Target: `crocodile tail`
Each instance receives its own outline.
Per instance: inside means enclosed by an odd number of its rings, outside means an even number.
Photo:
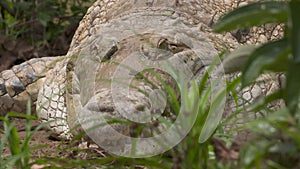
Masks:
[[[8,111],[25,112],[26,110],[26,105],[29,99],[34,103],[36,102],[39,89],[41,85],[42,85],[48,71],[52,69],[55,64],[55,60],[61,57],[44,57],[42,58],[35,58],[27,61],[19,65],[17,65],[8,70],[6,70],[0,73],[0,115],[5,115]]]

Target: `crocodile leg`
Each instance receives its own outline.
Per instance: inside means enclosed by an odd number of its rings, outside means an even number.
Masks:
[[[52,62],[56,60],[61,57],[45,57],[43,58],[35,58],[25,62],[19,65],[14,66],[12,69],[4,71],[0,73],[0,115],[5,115],[8,111],[25,112],[27,102],[30,98],[35,103],[37,99],[38,92],[46,77],[46,74],[51,70],[53,66]]]
[[[65,58],[61,58],[59,62],[56,62],[54,68],[48,73],[46,78],[38,93],[37,102],[36,107],[37,115],[40,121],[46,123],[45,128],[52,131],[52,136],[59,139],[70,139],[71,137],[69,130],[69,126],[66,120],[68,116],[67,110],[66,97],[66,91],[69,86],[67,85],[66,80],[67,79],[66,72],[66,66],[69,59],[68,57],[63,57]]]

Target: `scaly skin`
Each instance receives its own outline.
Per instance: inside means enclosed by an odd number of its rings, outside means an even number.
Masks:
[[[121,114],[115,108],[112,102],[112,94],[109,88],[112,84],[103,82],[91,83],[90,85],[95,85],[95,92],[90,91],[89,85],[82,86],[87,77],[96,77],[96,79],[110,78],[116,70],[116,66],[101,61],[103,58],[118,62],[127,57],[134,51],[141,51],[149,58],[153,57],[150,46],[160,48],[160,41],[166,38],[166,45],[169,46],[175,44],[175,50],[170,48],[165,49],[177,56],[187,55],[185,52],[190,51],[189,47],[178,44],[176,38],[164,37],[155,37],[154,34],[144,34],[138,35],[130,33],[124,33],[125,31],[145,29],[152,26],[157,28],[155,33],[171,33],[164,30],[173,26],[178,26],[175,20],[183,23],[183,28],[186,32],[186,36],[202,42],[202,55],[209,57],[208,62],[200,66],[198,61],[192,59],[195,54],[189,54],[188,58],[192,63],[187,65],[198,68],[194,69],[197,76],[202,74],[205,66],[215,57],[217,53],[225,49],[234,49],[241,43],[260,43],[280,37],[282,31],[280,26],[275,26],[257,27],[250,30],[244,35],[245,32],[235,32],[217,35],[211,32],[211,26],[221,15],[238,6],[250,2],[250,0],[245,2],[229,0],[192,0],[188,1],[182,0],[142,0],[138,1],[132,0],[97,0],[89,10],[81,22],[73,38],[70,49],[67,56],[54,61],[54,68],[48,71],[37,86],[44,82],[38,94],[37,105],[37,115],[42,122],[50,122],[47,128],[53,131],[56,137],[61,138],[69,138],[73,135],[68,131],[78,125],[78,111],[88,110],[107,115],[116,118],[121,118]],[[137,91],[133,90],[131,94],[128,98],[124,98],[124,103],[129,107],[125,112],[153,113],[149,106],[149,101]],[[244,90],[240,95],[248,101],[252,101],[257,96],[271,92],[279,87],[277,79],[262,83],[257,84]],[[2,77],[8,73],[3,72],[0,77],[0,89],[3,92],[12,87],[11,77]],[[98,59],[97,65],[91,66],[75,58],[83,55]],[[130,135],[131,127],[120,125],[113,126],[122,133],[126,135]],[[133,81],[133,84],[143,88],[149,92],[153,91],[153,86],[137,81]],[[7,101],[1,96],[0,103],[7,105],[2,111],[11,110],[14,106]],[[118,139],[106,132],[105,139],[112,141],[116,141]],[[25,100],[22,94],[12,92],[9,98],[21,97]],[[229,102],[226,114],[230,114],[232,111],[233,104]],[[121,27],[116,24],[121,21],[133,27]],[[147,15],[149,20],[139,20],[139,18],[147,18]],[[173,81],[166,76],[166,81]],[[151,17],[155,18],[153,23]],[[160,86],[158,82],[153,83]],[[152,76],[146,76],[151,79]],[[159,75],[165,76],[158,72]],[[107,41],[103,41],[106,37]],[[26,92],[30,93],[26,88]],[[105,127],[103,131],[105,134]]]
[[[21,64],[14,66],[11,70],[6,70],[0,73],[0,115],[4,115],[8,111],[12,111],[23,112],[26,105],[28,99],[33,99],[31,100],[36,101],[38,92],[46,77],[47,72],[53,68],[52,62],[61,57],[46,57],[42,58],[38,58],[32,59]]]

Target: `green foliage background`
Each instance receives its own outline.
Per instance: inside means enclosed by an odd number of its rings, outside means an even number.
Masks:
[[[253,51],[253,46],[248,47],[243,47],[243,53],[249,53],[240,57],[246,57],[245,62],[236,70],[242,72],[241,79],[242,86],[245,87],[253,83],[257,77],[264,73],[274,72],[280,74],[285,77],[283,81],[285,85],[276,92],[264,98],[263,108],[270,103],[279,99],[283,100],[285,104],[281,109],[273,111],[269,111],[265,117],[254,121],[248,126],[256,136],[254,140],[245,146],[240,156],[242,167],[247,168],[300,168],[300,123],[299,119],[300,107],[299,101],[300,93],[300,22],[299,18],[300,4],[300,0],[292,0],[290,1],[263,1],[251,4],[237,9],[231,12],[222,18],[219,23],[215,25],[215,31],[219,32],[251,27],[269,23],[275,23],[273,24],[285,23],[285,36],[281,39],[258,46]]]
[[[76,26],[86,12],[87,8],[92,4],[92,0],[1,0],[0,3],[1,12],[0,17],[0,33],[15,39],[22,37],[27,38],[32,41],[37,45],[41,44],[44,40],[52,42],[57,36],[63,33],[69,26],[75,24]]]

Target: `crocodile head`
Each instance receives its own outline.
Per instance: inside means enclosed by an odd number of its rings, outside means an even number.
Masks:
[[[91,38],[85,39],[82,43],[83,45],[78,47],[78,53],[72,54],[78,57],[68,63],[73,70],[68,73],[73,75],[69,83],[72,84],[71,94],[67,95],[68,106],[73,105],[68,108],[69,125],[72,129],[76,125],[80,124],[90,138],[99,145],[106,148],[111,147],[110,151],[127,152],[129,139],[133,137],[146,138],[158,135],[168,130],[168,123],[173,123],[176,119],[176,111],[172,106],[172,97],[165,89],[171,87],[174,91],[176,99],[180,101],[180,91],[178,85],[179,81],[189,82],[192,78],[199,77],[204,72],[206,67],[217,53],[217,51],[204,34],[177,20],[160,13],[160,15],[145,15],[135,14],[119,19],[112,20],[111,22],[103,27],[99,28],[98,33]],[[157,32],[157,27],[161,27],[161,31]],[[143,25],[139,24],[143,21]]]

